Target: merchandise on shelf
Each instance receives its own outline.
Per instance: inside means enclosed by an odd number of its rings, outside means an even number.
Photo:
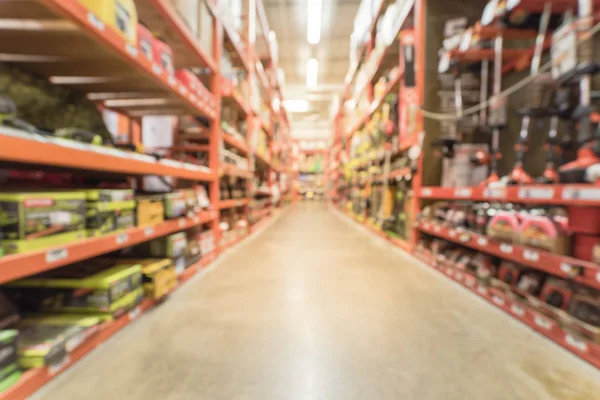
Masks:
[[[138,227],[151,226],[164,221],[165,210],[164,201],[164,195],[145,195],[143,196],[136,196],[136,219]]]
[[[86,237],[85,224],[86,192],[82,191],[76,192],[41,192],[9,193],[0,193],[0,225],[3,236],[2,245],[5,253],[9,254],[20,253],[54,246],[80,239]]]
[[[183,256],[188,244],[187,236],[185,232],[174,233],[151,241],[141,246],[143,248],[147,247],[148,255],[152,257],[168,257],[172,259]]]
[[[96,258],[51,271],[32,277],[12,282],[7,285],[7,293],[24,311],[35,312],[109,313],[116,317],[126,311],[122,305],[123,299],[141,287],[142,283],[141,266],[127,260],[116,260],[108,258]]]
[[[154,58],[153,47],[153,43],[155,39],[151,32],[147,28],[147,27],[140,23],[137,28],[137,46],[138,50],[147,60],[151,62],[155,61]]]
[[[175,71],[173,59],[173,53],[171,48],[163,41],[159,38],[155,38],[153,42],[153,53],[155,62],[163,68],[167,72],[170,77],[175,77]]]
[[[19,352],[18,348],[19,336],[19,331],[15,329],[4,329],[0,331],[0,353],[2,356],[0,359],[0,393],[2,392],[15,383],[21,377],[21,371],[19,363]]]
[[[156,300],[163,298],[173,290],[177,284],[177,276],[174,269],[173,261],[170,259],[155,259],[138,259],[126,260],[141,265],[143,277],[143,285],[146,298],[147,297]]]
[[[136,204],[134,197],[133,190],[122,190],[101,189],[97,190],[86,190],[86,226],[89,237],[93,237],[130,228],[135,226],[135,210]]]
[[[134,0],[79,0],[86,8],[95,14],[95,16],[118,32],[124,39],[133,45],[137,44],[137,29],[138,23],[137,10],[135,6]]]

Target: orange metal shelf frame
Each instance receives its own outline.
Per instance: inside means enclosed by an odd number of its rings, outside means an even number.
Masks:
[[[235,148],[245,154],[248,154],[249,150],[248,146],[245,141],[232,135],[226,134],[228,133],[223,133],[222,136],[224,142],[228,145]]]
[[[232,199],[230,200],[221,200],[218,205],[219,210],[220,209],[224,209],[231,208],[242,207],[246,206],[249,202],[249,199]]]
[[[250,179],[253,175],[251,171],[238,168],[236,166],[228,164],[221,164],[220,169],[220,175],[225,175],[238,177],[246,179]]]
[[[82,260],[91,258],[173,233],[194,227],[215,220],[217,213],[210,211],[205,211],[191,218],[180,218],[166,221],[154,226],[131,228],[122,232],[99,237],[86,239],[67,244],[38,251],[12,255],[7,255],[0,258],[0,284],[66,265]]]
[[[525,246],[500,242],[492,238],[472,232],[444,227],[437,223],[423,221],[417,224],[418,228],[423,232],[461,245],[523,265],[577,282],[581,284],[600,289],[600,266],[590,262],[547,252]]]
[[[572,185],[542,185],[520,186],[511,186],[500,188],[474,187],[424,187],[419,190],[419,197],[422,199],[434,199],[457,200],[513,202],[517,203],[532,204],[545,204],[579,206],[600,206],[600,188],[594,185],[578,184]]]
[[[17,54],[34,55],[44,54],[59,56],[59,59],[68,61],[39,63],[23,61],[15,65],[25,64],[30,71],[52,77],[78,77],[87,72],[89,80],[71,85],[89,93],[105,93],[126,92],[144,96],[154,99],[164,100],[152,105],[112,107],[133,115],[140,115],[164,112],[177,113],[190,113],[204,116],[212,119],[216,118],[216,111],[213,106],[214,100],[208,91],[204,98],[189,92],[185,86],[172,77],[159,65],[146,59],[135,46],[128,43],[112,28],[101,21],[76,0],[39,0],[38,3],[27,2],[23,4],[8,3],[0,6],[0,12],[7,17],[16,16],[23,18],[53,21],[60,25],[60,29],[47,29],[36,33],[35,40],[32,40],[32,33],[20,28],[0,31],[0,51]],[[48,11],[64,17],[69,21],[53,20]],[[94,54],[94,58],[92,62],[85,56]],[[46,43],[55,43],[50,48]]]
[[[217,174],[165,165],[157,162],[153,163],[135,159],[127,158],[61,146],[51,143],[47,143],[10,136],[0,135],[0,161],[24,164],[38,165],[90,171],[94,171],[128,175],[152,175],[171,176],[177,178],[200,181],[213,181]]]

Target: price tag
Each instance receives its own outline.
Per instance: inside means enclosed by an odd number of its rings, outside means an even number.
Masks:
[[[469,234],[467,233],[462,233],[459,237],[459,241],[462,243],[466,243],[466,242],[470,241],[471,238]]]
[[[488,289],[482,286],[480,286],[477,288],[477,292],[482,295],[487,295],[488,291]]]
[[[588,352],[588,347],[586,342],[567,333],[566,335],[565,333],[565,342],[569,345],[573,347],[582,352]]]
[[[475,286],[475,280],[472,276],[468,276],[465,278],[465,282],[467,286],[472,288],[473,287]]]
[[[194,224],[199,224],[200,220],[201,219],[197,216],[193,217],[193,220]]]
[[[516,304],[513,304],[510,309],[511,312],[516,315],[522,317],[525,315],[525,310],[520,306]]]
[[[551,330],[552,326],[552,324],[546,319],[536,315],[534,318],[534,321],[536,325],[546,330]]]
[[[152,72],[156,75],[160,75],[162,72],[161,68],[157,65],[158,64],[153,63],[152,68]]]
[[[139,306],[129,312],[128,315],[128,316],[131,322],[132,321],[138,317],[141,313],[141,310]]]
[[[497,305],[502,306],[504,306],[505,302],[504,299],[498,296],[494,295],[493,297],[492,295],[492,302]]]
[[[523,199],[541,199],[546,200],[554,198],[554,189],[550,188],[521,188],[518,193],[518,198]]]
[[[513,253],[513,249],[512,245],[504,243],[502,243],[499,247],[500,251],[507,254],[511,254]]]
[[[126,49],[127,53],[134,57],[137,57],[138,55],[138,50],[135,46],[130,43],[129,42],[126,46]]]
[[[580,199],[578,200],[596,201],[600,200],[600,189],[590,188],[577,189],[573,188],[565,188],[562,192],[562,198],[566,200],[575,200]]]
[[[450,268],[449,267],[446,269],[446,273],[447,275],[452,277],[454,275],[454,271]]]
[[[119,245],[120,245],[127,242],[129,239],[128,234],[126,233],[121,233],[116,236],[116,244]]]
[[[483,193],[484,197],[489,198],[506,198],[506,192],[504,188],[486,188]]]
[[[151,236],[154,234],[154,228],[152,227],[147,227],[146,229],[145,227],[144,234],[146,237]]]
[[[174,77],[170,75],[168,77],[168,83],[170,86],[174,86],[176,85],[176,81]]]
[[[431,196],[432,194],[432,190],[428,188],[423,188],[421,191],[421,195],[425,197],[426,196]]]
[[[186,219],[182,218],[178,220],[178,224],[179,228],[181,228],[185,227],[186,223]]]
[[[435,225],[433,229],[434,232],[437,233],[441,232],[441,227],[439,225]]]
[[[487,239],[483,237],[479,237],[477,240],[477,244],[480,246],[486,246],[488,245],[488,241]]]
[[[66,258],[68,257],[68,250],[64,248],[58,248],[60,249],[55,249],[47,251],[46,254],[46,262],[49,263],[53,263]]]
[[[69,364],[71,359],[70,358],[69,354],[66,354],[64,358],[57,362],[48,366],[48,371],[51,376],[56,374],[61,371]]]
[[[454,192],[454,196],[458,198],[467,198],[471,197],[472,193],[472,190],[468,188],[459,188],[461,189],[456,189]]]
[[[188,91],[182,84],[179,89],[181,94],[183,95],[187,95]]]
[[[452,230],[451,229],[448,233],[448,236],[451,238],[455,238],[457,234],[456,231]]]
[[[539,252],[527,249],[526,249],[524,250],[523,251],[523,258],[526,260],[530,261],[535,262],[539,261]]]
[[[457,280],[462,281],[463,277],[463,274],[460,272],[456,272],[455,277]]]
[[[94,13],[90,12],[88,12],[87,18],[88,20],[91,24],[93,26],[97,29],[101,31],[105,31],[105,26],[104,22],[99,19]]]

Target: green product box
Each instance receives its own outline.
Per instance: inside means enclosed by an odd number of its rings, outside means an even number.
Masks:
[[[84,330],[82,327],[71,325],[25,325],[19,331],[19,342],[18,349],[20,366],[25,369],[38,368],[50,365],[62,364],[72,347],[71,343],[81,343],[81,335]]]
[[[133,190],[117,190],[104,189],[100,190],[86,190],[86,223],[87,233],[89,237],[94,237],[109,233],[127,229],[135,226],[135,209],[136,205]]]
[[[97,258],[62,268],[50,271],[37,276],[9,283],[7,287],[7,293],[27,311],[35,312],[44,311],[77,312],[112,312],[118,300],[142,286],[142,270],[141,265],[130,262],[125,259],[119,260],[107,258]]]
[[[188,242],[186,232],[181,232],[173,234],[153,240],[149,243],[149,252],[151,257],[163,257],[176,258],[184,255]]]
[[[165,219],[177,218],[185,216],[193,207],[192,200],[194,196],[193,191],[189,190],[180,190],[170,193],[166,193],[164,196],[164,205]]]
[[[7,390],[13,386],[19,381],[22,374],[23,373],[19,370],[18,370],[8,376],[4,379],[0,381],[0,393],[1,393]],[[15,368],[19,368],[18,364],[15,364]]]
[[[84,192],[64,192],[0,193],[0,228],[3,236],[2,247],[5,253],[10,254],[25,252],[58,245],[85,238],[85,218],[86,196]]]
[[[111,310],[104,312],[87,312],[84,314],[77,312],[67,314],[76,317],[80,317],[85,316],[98,318],[102,322],[111,322],[138,306],[142,301],[144,297],[144,291],[143,287],[139,287],[118,300],[111,305]]]
[[[19,366],[18,349],[18,337],[19,333],[18,330],[12,329],[5,330],[0,330],[0,390],[1,392],[2,382],[20,370]]]

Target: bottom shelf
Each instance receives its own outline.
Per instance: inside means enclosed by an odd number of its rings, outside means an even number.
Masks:
[[[539,333],[598,368],[600,368],[600,345],[587,341],[564,330],[556,321],[537,311],[528,305],[497,289],[481,285],[475,276],[469,273],[438,264],[431,255],[415,252],[414,256],[432,268],[442,273],[453,280],[459,283],[465,288],[491,304],[501,309],[514,318],[525,324],[535,331]]]
[[[438,264],[431,255],[413,251],[410,245],[404,241],[388,237],[383,231],[365,221],[361,217],[335,206],[334,208],[364,226],[372,232],[401,248],[430,267],[457,282],[470,291],[491,304],[501,309],[514,318],[525,324],[530,328],[598,368],[600,368],[600,345],[586,340],[563,329],[558,322],[532,308],[527,304],[497,289],[482,285],[474,275],[458,269]]]
[[[100,326],[97,332],[92,335],[70,353],[60,365],[51,366],[24,371],[20,379],[16,384],[0,394],[0,400],[5,400],[24,399],[31,395],[60,373],[67,369],[80,359],[100,345],[106,340],[150,309],[164,301],[168,301],[168,296],[159,300],[144,299],[142,303],[125,315],[112,322],[105,323]],[[191,278],[218,258],[219,253],[215,251],[206,255],[199,261],[185,270],[178,280],[178,284],[173,291],[175,291]],[[243,237],[229,243],[226,247],[230,248],[249,235],[244,235]]]

